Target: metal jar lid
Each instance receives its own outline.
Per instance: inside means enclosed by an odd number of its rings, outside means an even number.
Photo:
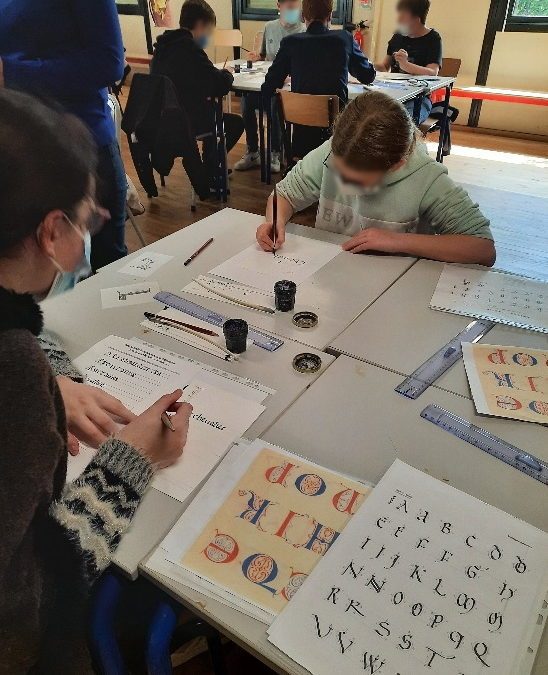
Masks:
[[[300,373],[312,374],[318,371],[321,367],[322,363],[321,359],[318,355],[310,353],[302,353],[295,356],[293,360],[293,366],[294,370]]]
[[[309,329],[315,327],[318,323],[318,316],[314,313],[310,311],[302,311],[298,312],[294,315],[292,320],[294,325],[302,329]]]

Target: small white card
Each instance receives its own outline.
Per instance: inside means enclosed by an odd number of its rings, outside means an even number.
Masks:
[[[159,292],[160,288],[158,282],[149,282],[147,283],[140,283],[123,286],[119,286],[105,289],[101,289],[101,299],[103,309],[114,308],[130,305],[143,304],[147,303],[153,300],[155,294]]]
[[[148,251],[133,258],[123,267],[119,270],[119,273],[139,277],[146,278],[155,272],[173,258],[172,256],[151,251]]]

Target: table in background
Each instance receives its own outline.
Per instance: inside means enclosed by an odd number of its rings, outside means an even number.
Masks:
[[[265,440],[296,452],[304,457],[334,470],[377,483],[396,457],[536,526],[548,531],[548,512],[546,508],[546,486],[497,460],[420,418],[420,411],[432,401],[474,422],[547,460],[546,432],[542,427],[514,421],[483,418],[476,415],[471,400],[434,388],[416,402],[397,395],[393,390],[400,380],[399,375],[341,355],[311,386],[262,436]],[[266,625],[164,576],[151,569],[146,561],[141,566],[142,572],[158,586],[279,673],[304,675],[308,672],[267,641]],[[543,640],[533,675],[548,672],[548,643]]]
[[[421,84],[413,85],[401,79],[391,79],[380,76],[370,86],[352,82],[348,84],[349,99],[351,100],[368,90],[382,91],[389,96],[403,103],[411,100],[415,101],[413,117],[417,122],[423,98],[440,89],[446,89],[444,108],[445,114],[443,119],[437,155],[437,160],[442,161],[443,157],[442,153],[443,143],[447,127],[447,111],[452,87],[456,78],[450,77],[439,77],[435,80],[420,80]],[[269,62],[255,62],[251,70],[247,69],[245,60],[230,61],[231,66],[239,63],[242,69],[241,73],[235,73],[232,90],[243,94],[260,91],[269,67]],[[261,178],[269,185],[271,181],[270,160],[271,153],[269,128],[271,123],[270,109],[266,111],[267,125],[267,140],[265,145],[263,120],[264,116],[262,97],[259,97],[259,133],[261,164]],[[217,63],[216,67],[221,67],[225,64]],[[286,84],[285,88],[290,89],[290,84]]]
[[[62,339],[70,357],[75,358],[106,336],[113,334],[126,338],[137,337],[169,350],[244,377],[258,381],[278,391],[265,401],[266,409],[245,434],[250,438],[256,438],[296,400],[322,371],[312,375],[300,374],[292,369],[293,356],[304,351],[302,344],[289,340],[273,353],[255,346],[247,351],[238,362],[226,362],[212,355],[152,331],[145,332],[140,325],[144,311],[158,311],[162,306],[156,302],[113,309],[102,309],[100,290],[145,280],[117,272],[129,261],[125,258],[104,268],[95,276],[79,284],[73,291],[43,303],[46,328],[57,333]],[[162,289],[177,292],[199,271],[206,271],[253,241],[250,237],[255,228],[258,217],[247,213],[224,210],[208,219],[196,223],[139,251],[137,257],[148,250],[175,256],[145,281],[158,281]],[[183,510],[184,504],[154,489],[150,489],[140,506],[132,526],[123,539],[113,562],[128,575],[135,576],[138,564],[163,537]],[[212,234],[219,235],[219,246],[211,245],[187,268],[182,262]],[[307,347],[306,351],[312,351],[321,356],[324,369],[334,360],[332,356]],[[224,304],[223,310],[230,312],[229,305]]]
[[[410,374],[471,322],[473,318],[430,309],[429,304],[444,264],[434,261],[420,260],[342,333],[331,344],[329,350],[380,366],[405,376]],[[544,349],[548,349],[548,336],[542,333],[498,324],[482,338],[481,343]],[[435,386],[466,397],[471,396],[462,358],[442,375],[436,382]],[[427,399],[428,392],[418,400]]]

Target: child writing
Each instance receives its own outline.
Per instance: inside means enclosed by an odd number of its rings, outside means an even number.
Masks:
[[[45,297],[60,271],[72,272],[83,256],[85,234],[96,216],[95,191],[96,149],[84,125],[73,117],[53,111],[26,94],[0,89],[0,372],[0,439],[0,649],[4,673],[90,673],[82,637],[86,587],[107,567],[144,494],[155,470],[177,461],[185,445],[191,406],[177,403],[181,390],[165,395],[139,417],[117,409],[129,424],[111,434],[112,419],[106,412],[98,413],[96,421],[104,429],[97,455],[77,481],[65,485],[68,446],[66,405],[53,371],[37,339],[42,329],[42,315],[35,299]],[[78,377],[65,354],[56,348],[54,363]],[[88,410],[90,387],[74,383],[84,394],[72,404]],[[176,412],[171,418],[175,432],[165,428],[160,419],[165,410]],[[95,424],[81,431],[93,436]]]
[[[416,130],[411,119],[401,104],[381,92],[368,92],[351,101],[337,119],[332,138],[301,160],[277,186],[278,200],[277,248],[282,247],[285,237],[285,225],[294,213],[319,201],[315,227],[347,235],[349,239],[343,245],[343,249],[355,253],[373,251],[422,257],[448,262],[475,263],[490,266],[495,262],[495,249],[488,221],[463,189],[454,184],[447,174],[447,169],[428,156],[424,145],[416,142]],[[257,240],[264,251],[272,251],[272,195],[268,200],[266,220],[257,230]]]

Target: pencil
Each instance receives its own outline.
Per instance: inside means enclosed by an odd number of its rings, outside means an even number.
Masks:
[[[208,337],[182,325],[173,325],[168,318],[167,322],[164,317],[154,315],[154,319],[147,315],[148,319],[159,324],[163,324],[181,331],[186,332],[211,344],[226,355],[224,360],[239,360],[237,356],[220,345],[214,340]]]
[[[214,238],[213,237],[208,240],[198,249],[184,262],[184,266],[188,266],[197,256],[211,244],[214,240]]]
[[[163,412],[161,416],[161,420],[165,427],[174,432],[175,428],[172,423],[170,417],[167,413],[168,412]]]
[[[223,71],[225,69],[227,64],[228,58],[228,56],[225,60],[223,67]]]
[[[169,317],[164,317],[149,312],[145,312],[144,315],[147,319],[152,320],[156,319],[174,324],[178,326],[182,326],[203,334],[208,335],[214,337],[219,337],[219,334],[205,328],[182,322],[176,320]]]
[[[273,255],[276,255],[277,231],[277,189],[275,184],[273,195]]]
[[[269,307],[258,305],[244,301],[224,293],[207,285],[195,278],[194,283],[225,299],[248,308],[268,313],[275,314],[275,310]]]

